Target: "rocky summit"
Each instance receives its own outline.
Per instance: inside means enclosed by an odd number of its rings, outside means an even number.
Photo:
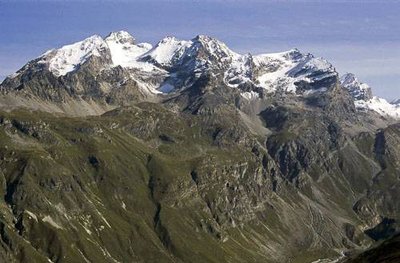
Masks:
[[[169,36],[156,44],[140,43],[126,31],[119,31],[103,37],[95,35],[78,42],[47,51],[4,80],[0,86],[0,194],[0,258],[5,262],[288,262],[363,262],[397,243],[400,219],[400,105],[372,95],[372,89],[351,73],[340,76],[333,65],[324,59],[294,49],[280,53],[254,54],[238,54],[222,42],[209,36],[199,35],[190,40],[182,40]]]

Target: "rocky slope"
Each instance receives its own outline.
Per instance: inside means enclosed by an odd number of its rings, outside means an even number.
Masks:
[[[295,49],[286,52],[260,55],[238,54],[216,39],[201,35],[186,41],[167,36],[153,47],[149,44],[139,43],[126,32],[113,32],[105,38],[94,36],[77,43],[47,52],[30,62],[0,85],[0,188],[3,198],[0,203],[0,257],[10,262],[163,262],[311,262],[316,260],[341,258],[342,254],[362,250],[391,236],[399,230],[400,129],[396,105],[372,96],[371,90],[352,75],[340,77],[333,66],[325,60]],[[392,105],[383,111],[375,100]]]

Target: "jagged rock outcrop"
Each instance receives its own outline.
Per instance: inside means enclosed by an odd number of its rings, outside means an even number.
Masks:
[[[343,75],[340,80],[341,81],[341,85],[348,90],[355,100],[364,100],[366,101],[372,99],[372,91],[370,87],[366,84],[359,81],[355,75],[351,73],[346,73],[348,74]]]

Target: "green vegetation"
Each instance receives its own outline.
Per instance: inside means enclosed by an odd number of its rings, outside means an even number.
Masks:
[[[396,152],[390,148],[390,155],[385,155],[387,166],[381,170],[370,149],[371,141],[361,140],[333,150],[325,136],[330,137],[329,133],[319,132],[321,138],[310,139],[297,131],[299,126],[288,127],[271,135],[263,148],[258,137],[252,134],[239,122],[237,114],[225,108],[223,115],[206,116],[174,113],[157,104],[143,103],[135,106],[120,108],[96,117],[67,117],[23,110],[0,114],[0,190],[4,198],[0,203],[0,257],[24,263],[29,259],[35,262],[160,262],[282,262],[288,260],[303,262],[338,256],[337,251],[368,245],[371,241],[359,229],[369,217],[361,208],[380,196],[369,191],[370,199],[361,199],[367,187],[373,191],[380,191],[396,183],[396,164],[391,161]],[[381,205],[381,213],[391,218],[398,216],[391,205]],[[346,223],[357,232],[350,235],[345,228]],[[315,128],[324,129],[314,122]]]

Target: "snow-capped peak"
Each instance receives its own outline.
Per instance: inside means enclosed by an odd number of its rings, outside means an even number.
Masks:
[[[145,53],[149,51],[152,47],[152,45],[148,43],[143,43],[135,44],[135,39],[127,32],[125,31],[111,32],[105,39],[106,43],[110,50],[112,61],[114,66],[119,66],[127,68],[136,68],[141,69],[145,71],[150,71],[155,68],[150,64],[138,61],[138,58]]]
[[[224,61],[225,60],[232,60],[240,57],[240,55],[228,48],[226,44],[216,39],[209,36],[203,35],[197,35],[196,37],[192,39],[193,44],[193,48],[197,54],[201,48],[201,47],[211,56],[215,59]]]
[[[199,35],[190,40],[180,40],[174,37],[166,37],[159,42],[157,44],[154,48],[142,56],[141,60],[152,62],[163,67],[172,67],[183,63],[190,64],[191,69],[204,66],[205,64],[210,65],[212,63],[206,63],[212,61],[217,64],[220,62],[231,61],[235,58],[240,56],[240,55],[230,50],[223,42],[211,37],[203,35]]]
[[[189,41],[180,40],[174,37],[168,36],[159,41],[155,47],[146,53],[142,55],[141,60],[154,62],[159,65],[164,66],[172,66],[174,62],[180,58],[188,47],[193,43]]]
[[[364,100],[366,101],[372,99],[372,93],[371,88],[367,84],[360,82],[356,76],[354,74],[350,73],[345,73],[340,79],[341,85],[348,90],[354,99],[355,100]]]
[[[89,37],[82,41],[76,42],[76,43],[64,46],[58,49],[48,51],[41,56],[41,59],[38,63],[48,64],[48,67],[51,72],[57,76],[61,76],[66,74],[76,69],[80,65],[84,63],[89,57],[94,56],[100,56],[107,48],[107,44],[99,35],[94,35]]]
[[[292,49],[284,52],[264,54],[254,56],[254,63],[258,70],[258,74],[256,79],[260,86],[264,88],[269,92],[274,92],[277,90],[281,90],[292,93],[298,93],[297,83],[304,82],[304,83],[313,84],[322,80],[327,80],[325,85],[329,85],[330,82],[334,82],[337,76],[336,70],[329,62],[322,58],[314,57],[311,53],[303,54],[297,49]],[[327,86],[323,87],[315,87],[320,90],[327,90]]]
[[[263,58],[275,59],[280,60],[297,61],[307,55],[301,53],[299,49],[295,48],[292,48],[292,49],[285,51],[281,52],[271,53],[256,55],[256,60],[260,60],[258,61],[262,62]]]
[[[376,96],[372,96],[372,92],[370,87],[366,84],[361,82],[353,73],[347,73],[340,77],[341,86],[349,91],[352,96],[354,100],[355,107],[360,111],[374,111],[383,116],[400,119],[400,105],[398,105],[394,102],[390,103],[386,100],[382,98]]]
[[[342,75],[340,79],[342,84],[345,85],[353,84],[355,83],[359,83],[359,81],[357,77],[352,73],[347,73],[343,75]]]
[[[151,44],[143,43],[135,44],[135,38],[126,31],[118,31],[116,32],[112,32],[104,39],[97,35],[92,36],[84,40],[56,49],[49,50],[40,57],[39,63],[48,65],[48,69],[56,76],[62,76],[74,70],[84,63],[92,56],[103,56],[107,54],[111,57],[112,63],[103,66],[121,66],[127,68],[134,68],[146,71],[151,71],[155,69],[154,65],[138,61],[138,58],[152,48]]]
[[[120,30],[122,31],[111,32],[105,39],[106,41],[119,43],[122,44],[128,43],[133,45],[134,43],[135,45],[135,40],[133,36],[129,33],[126,31]]]

